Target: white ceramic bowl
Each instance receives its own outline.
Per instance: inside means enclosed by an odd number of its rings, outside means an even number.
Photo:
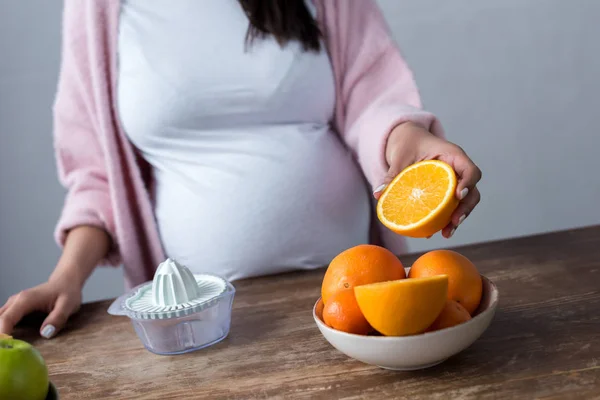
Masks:
[[[320,297],[313,309],[313,317],[319,329],[327,341],[334,347],[351,358],[386,369],[397,370],[413,370],[431,367],[464,350],[477,340],[488,327],[493,319],[498,303],[498,291],[494,283],[482,276],[483,286],[482,300],[478,309],[471,320],[453,327],[417,335],[397,337],[369,336],[350,334],[330,328],[322,321],[322,310]]]

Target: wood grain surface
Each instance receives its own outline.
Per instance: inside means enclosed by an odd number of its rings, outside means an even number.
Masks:
[[[66,331],[52,340],[39,339],[34,325],[40,321],[27,321],[18,328],[14,336],[33,342],[45,358],[62,399],[226,399],[230,398],[371,399],[600,399],[600,226],[464,247],[457,249],[474,261],[482,273],[497,283],[500,294],[500,306],[490,328],[468,349],[438,366],[417,372],[391,372],[355,361],[334,349],[321,335],[312,318],[311,309],[318,296],[324,270],[274,276],[237,282],[230,336],[218,345],[185,355],[171,356],[154,355],[143,348],[127,318],[110,316],[105,312],[110,302],[87,303],[70,322]],[[415,256],[401,257],[407,267]]]

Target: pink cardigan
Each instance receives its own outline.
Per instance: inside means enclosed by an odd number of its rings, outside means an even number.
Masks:
[[[112,237],[113,247],[103,265],[123,265],[126,285],[130,287],[151,279],[156,267],[165,257],[155,222],[150,195],[151,170],[125,136],[115,108],[117,67],[117,38],[120,0],[89,1],[64,0],[62,59],[58,88],[54,108],[54,142],[60,182],[68,189],[63,210],[55,231],[56,241],[63,247],[68,230],[79,225],[90,225],[104,228]],[[357,159],[368,182],[374,187],[381,185],[388,168],[384,157],[387,137],[394,126],[405,121],[412,121],[439,135],[443,134],[440,124],[432,114],[421,110],[420,98],[411,72],[401,55],[374,0],[313,0],[335,74],[336,92],[335,118],[332,122],[335,130]],[[384,245],[399,254],[404,251],[404,240],[384,229],[374,217],[374,242]]]

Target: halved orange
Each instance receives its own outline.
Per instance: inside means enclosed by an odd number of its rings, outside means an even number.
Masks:
[[[431,236],[441,230],[450,222],[451,216],[460,202],[455,195],[457,183],[455,171],[449,164],[438,160],[428,160],[416,163],[406,168],[394,178],[384,191],[378,201],[377,208],[377,215],[382,224],[392,231],[405,236],[419,238]]]
[[[437,275],[432,277],[422,278],[406,279],[356,286],[354,290],[357,303],[365,318],[374,329],[386,336],[402,336],[422,333],[434,322],[443,309],[446,302],[448,287],[448,277],[444,275]]]

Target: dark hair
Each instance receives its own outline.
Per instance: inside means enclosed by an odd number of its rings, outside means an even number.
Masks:
[[[298,41],[302,44],[304,51],[319,51],[321,33],[316,21],[312,16],[305,3],[306,0],[238,0],[249,19],[250,23],[246,38],[246,43],[250,45],[255,38],[263,38],[271,34],[282,47],[292,41]]]

